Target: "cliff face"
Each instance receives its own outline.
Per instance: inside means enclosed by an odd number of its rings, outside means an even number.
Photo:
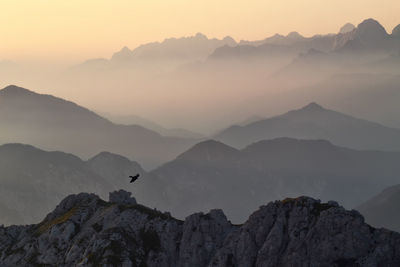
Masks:
[[[347,211],[333,202],[324,203],[305,197],[274,202],[262,207],[251,216],[245,224],[239,226],[230,224],[221,210],[213,210],[206,214],[194,214],[181,221],[174,219],[167,213],[162,213],[140,205],[123,190],[110,195],[111,202],[105,202],[95,195],[84,193],[67,197],[38,225],[0,227],[0,266],[173,266],[360,266],[400,266],[400,234],[382,229],[375,229],[364,223],[363,217],[357,211]]]

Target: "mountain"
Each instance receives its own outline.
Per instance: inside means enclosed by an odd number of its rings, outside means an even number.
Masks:
[[[140,199],[162,210],[168,209],[177,217],[182,218],[193,212],[204,211],[213,208],[222,208],[229,218],[235,222],[240,223],[249,215],[248,211],[256,208],[266,202],[284,197],[294,197],[300,195],[307,195],[325,200],[337,199],[347,207],[355,207],[386,187],[398,183],[400,153],[369,151],[359,151],[335,146],[324,140],[299,140],[286,138],[257,142],[241,150],[237,150],[220,142],[211,140],[199,143],[169,163],[165,164],[149,173],[149,178],[144,181],[147,185],[141,192],[147,192]]]
[[[28,143],[43,149],[64,151],[84,158],[88,158],[103,151],[108,151],[122,155],[139,162],[146,168],[151,168],[172,159],[195,143],[193,139],[169,137],[164,137],[157,133],[137,125],[121,125],[115,124],[91,111],[76,104],[53,96],[40,94],[15,86],[8,86],[0,91],[0,123],[4,127],[0,135],[0,143]]]
[[[400,185],[395,185],[397,186],[392,186],[384,190],[369,200],[362,204],[357,208],[365,217],[367,222],[372,225],[378,227],[384,227],[396,231],[400,232],[400,219],[399,206],[398,204],[400,200]]]
[[[339,34],[336,38],[334,46],[334,50],[342,50],[369,49],[395,49],[395,45],[392,41],[391,37],[386,31],[382,25],[377,21],[373,19],[367,19],[358,25],[353,31],[342,34]]]
[[[228,36],[220,40],[215,38],[210,39],[202,33],[198,33],[194,36],[178,38],[170,38],[160,42],[154,42],[141,45],[132,50],[125,46],[119,51],[113,54],[110,60],[90,60],[80,65],[80,67],[97,69],[104,68],[122,68],[131,67],[149,68],[173,69],[180,65],[203,60],[217,48],[225,45],[230,46],[236,45],[235,40]]]
[[[266,44],[284,47],[291,47],[299,52],[304,51],[311,49],[316,49],[324,51],[328,51],[331,50],[334,39],[335,38],[333,34],[323,35],[315,35],[311,37],[305,37],[301,35],[297,32],[292,32],[285,36],[278,34],[276,34],[263,40],[257,41],[240,41],[239,46],[250,45],[248,46],[261,47]]]
[[[209,61],[234,60],[238,60],[244,62],[245,60],[258,61],[265,61],[270,64],[279,65],[283,63],[288,64],[300,53],[306,52],[311,49],[322,51],[331,51],[335,39],[335,35],[318,35],[307,38],[302,36],[296,32],[293,32],[286,36],[276,35],[262,41],[250,42],[246,42],[242,41],[238,46],[223,46],[216,49],[209,57]]]
[[[215,136],[214,139],[219,140],[229,145],[240,148],[260,140],[269,139],[280,137],[290,137],[304,139],[323,139],[328,140],[336,145],[358,149],[366,149],[394,151],[400,151],[400,129],[389,128],[379,124],[359,119],[334,111],[326,109],[314,102],[302,108],[297,110],[290,111],[282,115],[262,120],[243,126],[234,125],[224,130]]]
[[[339,33],[344,34],[352,31],[357,28],[352,24],[350,23],[346,23],[345,25],[340,28]]]
[[[373,74],[377,72],[374,68],[369,68],[368,64],[387,58],[400,53],[400,38],[396,38],[396,34],[389,35],[383,26],[377,21],[373,19],[368,19],[361,22],[354,30],[333,35],[333,39],[330,49],[325,50],[314,47],[304,51],[296,57],[286,66],[282,68],[274,75],[274,79],[282,82],[289,77],[294,81],[294,84],[298,84],[302,81],[309,81],[304,85],[309,86],[315,82],[332,75],[364,72]],[[389,65],[382,69],[388,70],[392,70],[391,66]],[[320,51],[322,53],[314,53],[314,50]]]
[[[222,40],[214,39],[209,39],[204,35],[198,32],[195,36],[187,37],[165,39],[162,43],[156,42],[143,45],[131,50],[125,46],[121,51],[114,54],[111,60],[161,60],[165,59],[180,60],[201,60],[208,56],[215,48],[226,45],[234,45],[237,43],[230,37],[226,37]]]
[[[396,57],[387,58],[386,62],[375,62],[374,68],[382,68],[383,72],[378,74],[368,73],[368,72],[348,74],[342,74],[334,75],[325,80],[313,85],[293,90],[282,96],[273,100],[279,103],[288,98],[296,99],[298,105],[311,101],[316,101],[355,117],[361,118],[380,123],[388,127],[400,128],[400,106],[396,104],[400,101],[400,92],[398,85],[400,81],[400,70],[396,66],[400,66],[400,55]],[[392,65],[390,72],[397,72],[397,74],[384,73],[389,70],[385,65]],[[262,102],[265,106],[269,103]]]
[[[61,152],[47,152],[28,145],[16,144],[7,144],[0,146],[0,214],[1,212],[0,224],[23,224],[37,222],[67,195],[83,191],[94,192],[103,196],[112,190],[128,187],[128,175],[139,173],[145,178],[146,174],[137,162],[132,162],[126,158],[106,152],[103,152],[86,162],[73,155]]]
[[[153,266],[272,266],[398,266],[400,262],[400,234],[382,229],[376,229],[366,224],[362,216],[357,211],[347,211],[334,202],[325,203],[306,197],[273,202],[261,207],[242,225],[231,225],[221,210],[213,210],[206,214],[200,213],[194,214],[181,221],[172,217],[167,213],[162,213],[138,204],[126,191],[110,192],[110,200],[107,202],[92,194],[83,193],[67,197],[39,224],[23,226],[0,227],[0,265],[5,266]]]

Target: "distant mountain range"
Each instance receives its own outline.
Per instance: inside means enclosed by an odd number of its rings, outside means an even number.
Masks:
[[[291,111],[275,117],[259,120],[243,126],[232,126],[215,135],[214,139],[219,140],[224,143],[239,148],[245,147],[250,144],[261,140],[282,137],[288,137],[304,139],[323,139],[328,140],[337,145],[351,148],[360,149],[395,151],[400,151],[400,129],[386,127],[382,125],[364,120],[359,119],[334,111],[326,109],[316,103],[312,103],[300,109]]]
[[[289,76],[295,80],[300,78],[305,79],[317,80],[331,75],[337,73],[367,72],[372,73],[376,72],[374,65],[376,61],[380,61],[380,69],[386,71],[393,72],[392,67],[393,67],[387,59],[395,58],[400,52],[400,38],[395,27],[392,34],[388,34],[382,25],[377,21],[373,19],[366,19],[353,30],[333,36],[330,50],[318,49],[315,45],[304,51],[289,64],[277,72],[275,77],[283,80]],[[395,66],[399,67],[399,61]]]
[[[106,152],[100,153],[86,162],[73,155],[60,152],[47,152],[28,145],[14,144],[0,145],[0,214],[0,224],[28,224],[38,222],[44,216],[53,209],[56,204],[67,195],[84,191],[96,193],[104,197],[112,190],[128,187],[129,176],[139,173],[146,178],[146,173],[137,163],[130,161],[126,158]]]
[[[208,58],[214,60],[228,60],[237,59],[243,61],[244,59],[271,60],[275,58],[293,59],[300,53],[306,54],[310,50],[315,50],[323,52],[353,51],[357,50],[374,49],[383,50],[388,53],[399,50],[400,25],[393,29],[392,34],[388,34],[384,28],[376,20],[368,19],[361,23],[356,27],[352,24],[348,23],[341,27],[338,33],[305,37],[294,31],[285,36],[280,34],[276,34],[263,40],[251,41],[241,40],[238,44],[235,40],[228,36],[221,40],[215,39],[209,39],[204,35],[200,33],[190,37],[174,38],[166,39],[162,42],[155,42],[142,45],[132,50],[126,47],[113,54],[110,60],[102,59],[97,59],[89,60],[82,65],[88,68],[127,67],[153,67],[158,68],[167,62],[171,65],[169,69],[173,69],[180,65],[188,64],[206,60]]]
[[[384,227],[395,231],[400,232],[400,214],[399,210],[400,196],[400,185],[395,185],[387,188],[378,194],[362,204],[357,208],[362,214],[365,218],[368,223],[376,227]]]
[[[195,211],[205,211],[211,208],[222,208],[233,222],[242,222],[248,215],[248,211],[253,209],[265,202],[284,197],[293,197],[301,195],[308,195],[325,200],[337,199],[347,207],[355,207],[381,190],[398,182],[400,153],[387,152],[359,151],[335,146],[324,140],[299,140],[287,138],[279,138],[273,140],[257,142],[241,150],[236,149],[216,141],[206,141],[198,144],[179,156],[174,160],[152,171],[141,192],[144,196],[139,198],[145,202],[164,210],[169,209],[176,216],[182,218]]]
[[[61,152],[47,152],[28,145],[10,144],[0,146],[0,181],[2,185],[0,189],[0,213],[5,214],[0,220],[0,224],[25,223],[35,222],[53,208],[55,204],[66,195],[83,191],[94,192],[103,196],[113,190],[123,189],[133,192],[137,199],[146,205],[172,211],[175,216],[182,218],[193,212],[206,211],[213,208],[222,208],[231,220],[241,223],[249,215],[248,211],[268,201],[302,195],[308,195],[325,200],[337,199],[347,207],[355,207],[387,187],[398,183],[400,153],[369,151],[359,151],[338,147],[324,140],[299,140],[287,138],[281,138],[272,140],[256,142],[241,151],[216,141],[207,141],[199,143],[170,162],[148,173],[139,164],[119,155],[103,152],[86,161],[82,160],[75,156]],[[137,173],[141,175],[139,180],[133,184],[129,184],[129,176]]]
[[[200,33],[199,33],[194,36],[178,38],[172,38],[166,39],[162,42],[155,42],[142,45],[132,50],[125,46],[119,51],[113,54],[110,60],[102,59],[89,60],[79,67],[111,68],[120,67],[160,67],[170,69],[179,65],[206,59],[216,48],[227,45],[232,46],[237,45],[234,39],[228,36],[221,40],[217,39],[210,39],[206,36]],[[166,65],[164,64],[170,64],[170,66]]]
[[[0,123],[3,127],[0,137],[0,143],[25,143],[49,150],[58,150],[68,152],[84,158],[88,158],[102,151],[108,151],[126,156],[139,162],[146,168],[151,168],[172,159],[195,143],[196,139],[165,137],[155,132],[137,125],[121,125],[115,124],[87,109],[65,100],[48,95],[43,95],[15,86],[8,86],[0,91]]]
[[[368,50],[369,53],[378,51],[387,53],[400,52],[399,44],[398,31],[395,27],[392,34],[388,34],[384,28],[376,21],[372,19],[367,19],[355,27],[351,24],[347,24],[342,27],[338,34],[318,35],[311,37],[304,37],[295,31],[285,36],[278,34],[260,41],[242,41],[236,46],[231,47],[227,46],[218,48],[210,57],[214,59],[241,58],[250,56],[256,58],[271,57],[271,55],[282,56],[289,53],[293,57],[300,53],[306,54],[309,51],[319,51],[323,53],[327,53],[334,52],[333,56],[340,52],[352,51],[352,52]]]

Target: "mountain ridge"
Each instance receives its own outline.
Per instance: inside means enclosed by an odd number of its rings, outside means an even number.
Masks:
[[[347,207],[354,207],[360,204],[384,188],[397,183],[397,175],[400,171],[397,163],[400,159],[400,152],[360,151],[337,146],[326,140],[305,140],[283,137],[270,140],[264,140],[256,142],[240,150],[227,145],[214,145],[221,143],[214,141],[207,141],[193,147],[173,160],[151,171],[146,182],[147,186],[143,191],[147,192],[142,198],[145,202],[162,209],[169,209],[175,216],[182,218],[193,212],[206,210],[212,208],[221,208],[233,222],[240,223],[248,215],[247,211],[256,208],[263,202],[284,197],[292,197],[298,195],[307,195],[325,200],[330,199],[337,199]]]
[[[280,137],[288,137],[304,139],[323,139],[328,140],[337,145],[356,149],[375,150],[399,151],[400,129],[387,127],[377,123],[361,119],[342,113],[324,108],[315,102],[311,103],[303,107],[279,115],[253,122],[243,126],[234,125],[223,130],[214,136],[215,139],[223,142],[234,147],[241,148],[253,142]],[[364,134],[369,131],[368,137]]]
[[[138,125],[127,125],[115,124],[90,110],[69,101],[49,95],[43,95],[15,86],[9,86],[0,91],[0,122],[7,129],[0,134],[0,143],[28,143],[47,150],[59,150],[75,154],[83,158],[88,158],[102,151],[108,151],[122,155],[138,161],[147,168],[152,168],[172,159],[195,143],[198,139],[171,137],[165,137],[155,132]]]
[[[347,211],[335,202],[322,203],[312,198],[302,197],[272,202],[253,213],[243,225],[232,225],[221,210],[213,210],[206,214],[198,213],[189,216],[183,221],[177,220],[168,214],[153,210],[139,204],[127,191],[110,192],[109,201],[105,201],[93,194],[83,193],[66,197],[40,224],[24,226],[0,227],[0,264],[5,266],[20,265],[28,266],[43,265],[69,266],[73,265],[88,266],[108,265],[135,266],[234,266],[271,266],[297,264],[319,266],[340,266],[357,265],[380,266],[384,265],[393,266],[400,264],[400,234],[382,229],[376,229],[366,224],[362,216],[357,211]]]

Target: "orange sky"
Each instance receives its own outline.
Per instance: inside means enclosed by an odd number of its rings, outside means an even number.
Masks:
[[[140,44],[152,41],[160,41],[167,37],[175,37],[186,36],[201,32],[208,36],[221,38],[228,34],[237,39],[261,39],[278,32],[284,34],[294,30],[308,36],[317,33],[335,32],[346,22],[357,24],[366,18],[375,18],[390,32],[400,21],[400,0],[394,0],[264,0],[106,0],[1,0],[0,7],[0,59],[17,60],[58,60],[79,61],[95,57],[108,57],[125,45],[133,48]]]

